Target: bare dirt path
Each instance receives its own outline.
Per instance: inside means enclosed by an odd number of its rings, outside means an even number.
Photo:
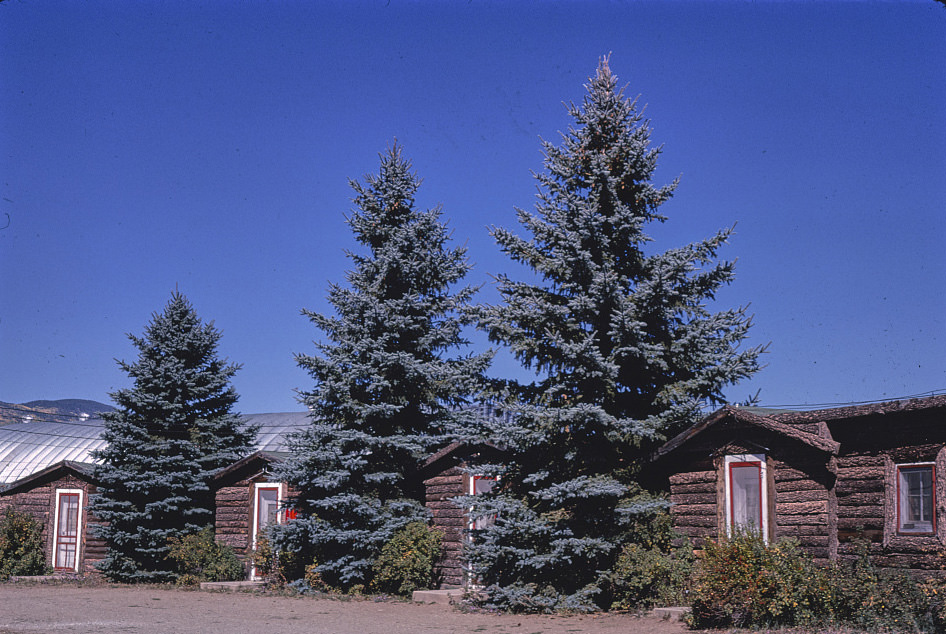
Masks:
[[[226,634],[258,632],[268,634],[292,633],[335,634],[443,634],[463,633],[508,634],[680,634],[688,630],[682,624],[627,615],[570,616],[527,616],[461,613],[447,606],[359,600],[350,601],[244,593],[216,593],[157,588],[94,586],[0,584],[0,634],[16,634],[48,632],[163,634],[176,633]]]

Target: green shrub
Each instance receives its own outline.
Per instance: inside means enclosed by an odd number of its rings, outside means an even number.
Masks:
[[[860,539],[854,544],[855,559],[834,564],[828,569],[832,591],[832,617],[834,621],[867,629],[885,629],[913,631],[931,628],[931,602],[919,584],[904,571],[873,567],[869,557],[869,542]]]
[[[758,535],[742,534],[721,543],[708,543],[694,577],[691,624],[698,627],[759,627],[779,625],[851,626],[869,630],[906,631],[935,630],[931,595],[936,595],[937,587],[922,588],[905,572],[874,567],[868,558],[867,543],[858,545],[856,559],[818,567],[794,540],[781,540],[767,546]]]
[[[689,603],[687,595],[694,559],[692,546],[687,539],[681,546],[674,548],[673,541],[681,537],[673,531],[670,515],[664,512],[651,517],[649,521],[643,522],[633,531],[634,541],[624,545],[610,576],[612,600],[611,609],[628,610],[642,610],[658,606],[685,605]]]
[[[291,580],[296,580],[303,577],[308,578],[310,566],[306,568],[300,564],[300,558],[297,553],[276,549],[267,535],[260,535],[257,539],[256,546],[251,555],[251,562],[258,577],[272,584],[282,585]]]
[[[940,578],[931,578],[920,584],[920,588],[924,595],[929,607],[929,618],[933,627],[933,631],[940,632],[946,632],[946,579]]]
[[[173,537],[169,540],[170,551],[167,558],[175,562],[178,576],[177,583],[181,585],[193,585],[206,581],[231,581],[242,580],[245,576],[243,565],[236,556],[232,548],[215,540],[214,529],[211,525],[198,532],[190,534],[181,538]]]
[[[40,575],[52,573],[52,569],[46,564],[41,526],[27,513],[18,511],[8,506],[0,519],[0,580],[15,575]]]
[[[800,550],[795,540],[783,540],[767,546],[758,534],[750,533],[737,535],[720,543],[708,542],[694,578],[692,606],[692,619],[697,626],[750,626],[806,624],[821,620],[824,606],[830,605],[829,587],[824,570],[816,567],[809,557]]]
[[[373,566],[374,577],[371,586],[373,591],[402,595],[410,595],[414,590],[432,587],[435,583],[434,566],[441,556],[443,535],[440,531],[431,529],[424,522],[411,522],[393,536],[383,547],[380,555]]]

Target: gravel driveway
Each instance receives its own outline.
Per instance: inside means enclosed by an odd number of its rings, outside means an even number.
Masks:
[[[244,593],[218,593],[147,587],[29,585],[0,583],[0,634],[56,632],[162,634],[178,633],[231,634],[242,632],[278,633],[363,634],[461,633],[480,632],[491,634],[558,634],[575,633],[598,634],[679,634],[688,630],[682,624],[627,615],[572,616],[526,616],[461,613],[447,606],[361,600],[337,600]]]

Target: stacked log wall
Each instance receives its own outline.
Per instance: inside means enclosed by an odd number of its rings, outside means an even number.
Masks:
[[[296,491],[282,483],[268,482],[262,475],[241,480],[228,486],[220,486],[215,493],[215,539],[233,548],[238,558],[244,562],[250,557],[253,549],[252,538],[253,514],[255,510],[254,485],[258,483],[286,487],[283,492],[284,496],[292,497]]]
[[[943,408],[915,409],[897,406],[854,408],[848,416],[843,410],[785,415],[795,427],[799,421],[812,423],[804,431],[837,441],[841,450],[836,456],[802,446],[796,439],[754,436],[752,430],[721,425],[689,441],[686,453],[677,451],[674,472],[669,478],[675,528],[695,540],[717,537],[725,522],[723,472],[710,465],[710,456],[743,453],[759,453],[762,446],[769,460],[771,501],[770,512],[773,537],[795,537],[816,560],[857,558],[860,549],[854,540],[866,537],[874,565],[915,571],[919,576],[946,575],[946,430],[942,425]],[[936,512],[935,535],[900,534],[897,525],[897,464],[934,463],[936,478]]]
[[[839,558],[848,559],[856,557],[855,539],[864,538],[870,541],[870,551],[873,556],[881,555],[885,520],[885,497],[884,457],[880,455],[842,455],[837,458],[838,470],[837,481]]]
[[[461,564],[462,551],[467,520],[465,511],[452,503],[450,499],[465,494],[466,476],[457,466],[440,473],[424,482],[426,490],[426,505],[433,515],[433,526],[443,532],[443,545],[444,553],[442,559],[435,568],[435,574],[441,580],[441,587],[460,587],[464,585],[465,577]]]
[[[246,479],[231,486],[221,487],[215,493],[215,532],[216,540],[233,548],[237,555],[241,560],[245,559],[250,549],[252,489],[252,480]]]
[[[707,468],[674,474],[670,476],[671,510],[674,526],[678,533],[690,539],[698,549],[705,539],[714,540],[718,538],[717,470]]]
[[[808,461],[792,460],[791,464],[770,457],[769,466],[773,473],[774,510],[772,535],[777,539],[794,538],[805,551],[818,562],[825,563],[836,555],[837,548],[832,529],[834,522],[832,516],[832,479],[826,468],[825,461],[812,458]]]

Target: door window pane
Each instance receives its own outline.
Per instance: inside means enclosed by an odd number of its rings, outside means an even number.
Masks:
[[[278,489],[274,488],[261,488],[258,490],[257,511],[257,528],[258,532],[262,530],[269,525],[277,522],[278,512]]]
[[[497,482],[496,478],[492,476],[481,476],[477,475],[472,477],[472,491],[473,495],[479,495],[490,492]],[[472,524],[471,528],[478,530],[484,529],[495,522],[495,516],[478,517]]]
[[[899,496],[898,505],[898,531],[906,533],[934,533],[934,505],[935,501],[934,486],[934,469],[932,465],[922,466],[898,467],[899,476],[898,481]]]
[[[731,524],[734,528],[739,528],[760,531],[762,526],[761,475],[761,465],[757,463],[732,463],[730,467]]]

